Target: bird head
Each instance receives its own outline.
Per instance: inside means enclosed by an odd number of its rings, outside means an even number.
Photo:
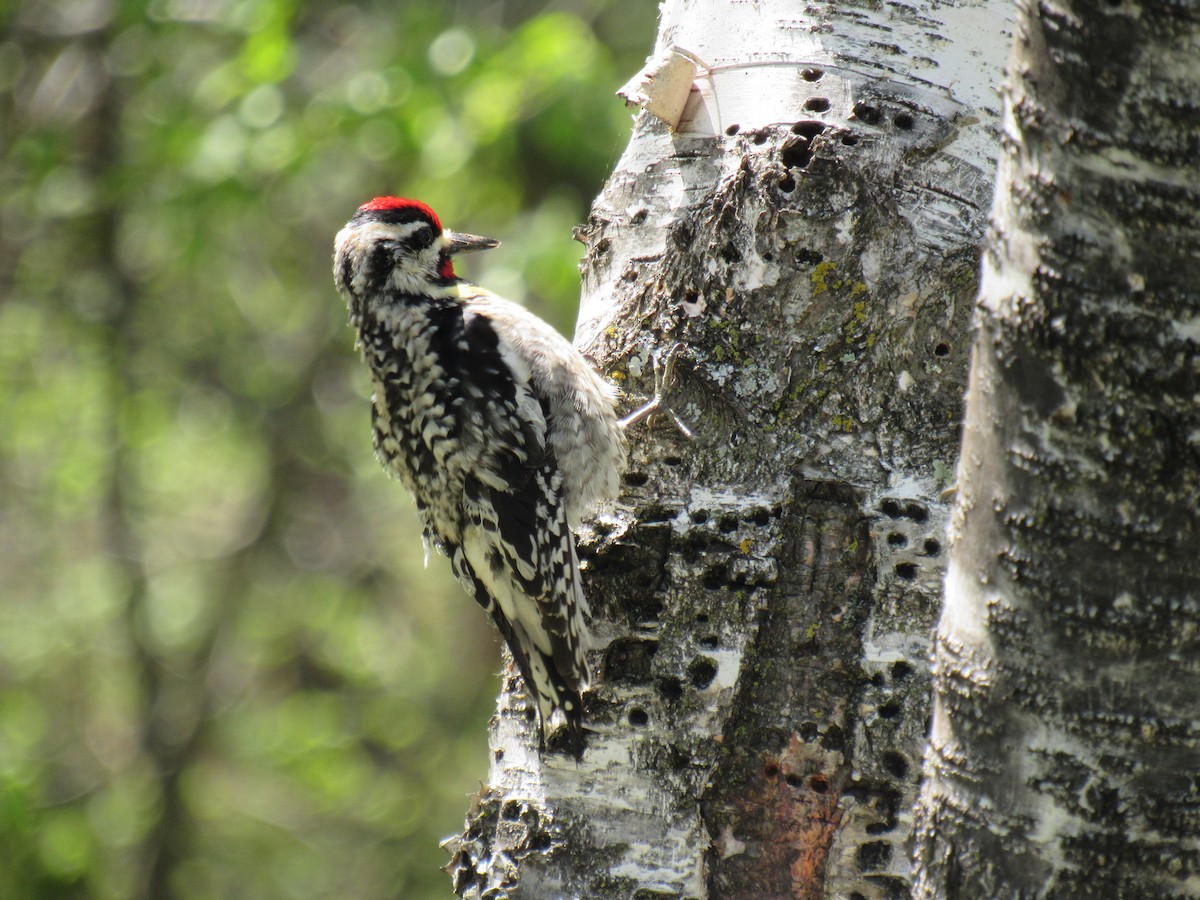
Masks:
[[[497,240],[445,230],[431,207],[417,200],[385,196],[376,198],[360,206],[335,239],[334,274],[338,290],[349,300],[361,301],[372,294],[391,292],[414,295],[435,295],[458,280],[451,258],[458,253],[491,248],[499,244]]]

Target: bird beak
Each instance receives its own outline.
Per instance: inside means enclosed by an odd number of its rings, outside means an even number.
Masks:
[[[500,241],[490,238],[455,232],[446,230],[443,235],[446,241],[445,251],[451,255],[463,252],[471,252],[493,248],[499,245]]]

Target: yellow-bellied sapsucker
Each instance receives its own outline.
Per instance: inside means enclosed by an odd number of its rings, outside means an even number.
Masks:
[[[498,241],[447,231],[427,205],[410,199],[379,197],[361,206],[335,239],[334,274],[372,378],[374,439],[377,457],[412,491],[427,541],[450,558],[456,577],[490,614],[508,646],[538,708],[543,736],[553,710],[562,711],[576,756],[583,750],[581,691],[587,687],[587,602],[582,589],[572,529],[595,500],[615,495],[626,457],[624,438],[614,410],[615,391],[599,377],[567,340],[527,310],[455,275],[452,254],[497,246]]]

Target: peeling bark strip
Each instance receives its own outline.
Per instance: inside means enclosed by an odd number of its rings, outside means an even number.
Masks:
[[[1194,5],[1165,2],[1026,1],[1023,6],[1007,91],[1007,151],[1001,166],[982,288],[980,333],[974,353],[945,607],[936,639],[934,722],[918,819],[918,897],[1200,897],[1200,421],[1200,18]]]
[[[450,841],[455,889],[464,897],[702,898],[851,897],[879,900],[908,891],[907,840],[927,715],[926,653],[943,575],[944,492],[953,471],[966,373],[966,333],[998,144],[992,86],[999,81],[1008,3],[739,3],[677,0],[664,5],[657,50],[681,46],[705,62],[675,131],[645,113],[585,228],[584,295],[577,338],[637,404],[652,389],[656,358],[681,343],[667,402],[697,436],[689,442],[664,415],[631,431],[632,456],[621,503],[595,520],[581,545],[597,635],[595,687],[585,696],[585,720],[594,731],[581,762],[534,752],[523,696],[504,695],[491,737],[496,761],[464,834]]]

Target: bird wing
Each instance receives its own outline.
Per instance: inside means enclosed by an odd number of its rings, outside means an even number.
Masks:
[[[480,584],[491,601],[490,611],[538,702],[544,722],[555,707],[562,709],[574,732],[579,724],[579,691],[588,684],[582,614],[585,608],[574,543],[562,497],[562,476],[547,440],[547,407],[533,392],[529,371],[484,312],[465,306],[463,317],[469,372],[463,371],[464,381],[476,386],[477,401],[460,414],[478,418],[479,433],[488,435],[488,445],[479,449],[480,461],[464,478],[467,519],[462,534],[461,552],[476,587],[468,586],[478,598]]]

